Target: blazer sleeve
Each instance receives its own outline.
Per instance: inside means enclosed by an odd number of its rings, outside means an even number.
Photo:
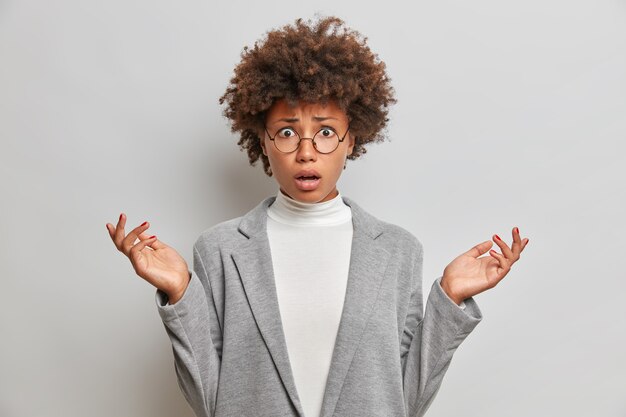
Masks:
[[[424,415],[434,399],[441,385],[444,376],[451,362],[454,353],[461,343],[482,319],[482,314],[473,297],[464,300],[464,309],[449,298],[441,286],[442,275],[434,281],[426,305],[425,313],[423,313],[422,279],[423,263],[423,251],[420,243],[413,267],[413,286],[401,344],[401,359],[403,374],[403,386],[407,417],[420,417]]]
[[[168,303],[168,295],[157,288],[155,297],[158,311],[172,345],[175,369],[179,386],[187,401],[198,417],[210,417],[214,415],[217,391],[221,362],[221,335],[212,302],[211,289],[206,270],[198,251],[194,244],[193,269],[188,286],[182,298],[172,305]]]

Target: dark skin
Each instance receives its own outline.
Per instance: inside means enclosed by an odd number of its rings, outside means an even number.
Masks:
[[[186,261],[176,250],[159,240],[154,236],[150,236],[145,232],[151,225],[147,222],[134,228],[126,236],[124,228],[126,223],[126,216],[122,213],[115,227],[107,222],[106,226],[110,236],[118,250],[128,257],[136,273],[155,287],[160,289],[168,295],[170,305],[182,298],[190,279],[190,275]],[[138,238],[139,242],[135,243]]]
[[[183,295],[190,278],[187,263],[176,250],[144,232],[150,227],[149,223],[135,227],[125,237],[124,232],[126,216],[122,213],[116,226],[105,224],[116,247],[129,258],[137,274],[153,285],[168,294],[170,304],[176,303]],[[512,228],[513,243],[511,247],[494,235],[493,239],[501,249],[502,254],[490,249],[489,254],[493,257],[479,257],[492,247],[493,242],[489,240],[481,243],[455,258],[444,270],[441,286],[448,296],[458,305],[464,300],[494,287],[506,276],[515,262],[520,259],[520,254],[528,243],[528,238],[521,239],[518,228]],[[133,243],[139,238],[139,243]]]
[[[297,151],[286,154],[280,153],[270,144],[265,132],[260,132],[264,154],[268,155],[274,176],[283,192],[296,200],[309,203],[327,201],[337,195],[336,183],[343,171],[343,166],[354,145],[354,139],[350,133],[334,153],[318,154],[310,140],[303,140]],[[117,225],[105,224],[117,249],[128,257],[138,275],[168,295],[170,304],[175,304],[183,295],[190,280],[190,275],[186,261],[177,251],[156,238],[145,233],[150,226],[148,222],[136,227],[125,236],[126,217],[122,213]],[[444,269],[441,286],[450,299],[458,305],[464,300],[494,287],[507,275],[530,240],[521,238],[517,226],[512,231],[513,242],[511,248],[495,234],[491,237],[503,253],[490,250],[494,242],[488,240],[478,244],[458,256]],[[330,117],[324,122],[340,132],[347,132],[348,116],[336,105],[321,106],[316,103],[300,103],[294,107],[287,106],[284,100],[279,100],[269,109],[267,124],[275,131],[286,126],[296,125],[305,137],[310,137],[322,127],[312,116]],[[313,191],[301,191],[294,186],[294,174],[304,167],[319,170],[322,178],[320,187]],[[297,118],[298,122],[278,122],[284,118]],[[490,256],[481,257],[488,251]]]
[[[493,235],[493,241],[500,247],[502,254],[490,249],[494,243],[490,240],[485,241],[476,245],[466,252],[455,258],[444,270],[441,285],[445,292],[456,304],[460,304],[464,299],[471,297],[496,286],[508,273],[515,262],[520,259],[520,255],[528,243],[529,239],[520,237],[518,228],[514,227],[512,231],[513,242],[511,248],[497,235]],[[479,257],[488,251],[491,257]]]

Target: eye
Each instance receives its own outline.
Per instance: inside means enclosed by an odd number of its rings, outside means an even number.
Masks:
[[[278,135],[279,137],[288,138],[289,138],[296,135],[295,131],[291,128],[287,127],[279,130]]]
[[[331,137],[336,134],[335,132],[332,128],[328,127],[323,127],[319,132],[321,136],[326,137]]]

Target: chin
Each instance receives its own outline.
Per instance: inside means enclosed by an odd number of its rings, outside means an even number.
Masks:
[[[300,202],[307,203],[316,203],[320,201],[326,197],[331,191],[324,193],[317,190],[308,191],[296,190],[287,190],[285,193],[293,199]]]
[[[322,199],[323,197],[318,194],[320,193],[313,191],[309,192],[303,191],[299,191],[299,190],[294,193],[290,194],[293,199],[303,202],[308,203],[315,203]]]

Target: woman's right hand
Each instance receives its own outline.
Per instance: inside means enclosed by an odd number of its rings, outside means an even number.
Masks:
[[[177,251],[156,238],[156,236],[148,236],[145,232],[150,226],[147,221],[132,230],[126,235],[124,229],[127,217],[122,213],[116,227],[107,222],[106,226],[110,236],[118,250],[128,257],[136,273],[151,284],[168,295],[169,303],[173,304],[181,298],[186,289],[191,277],[186,261]],[[136,239],[141,240],[135,244]]]

